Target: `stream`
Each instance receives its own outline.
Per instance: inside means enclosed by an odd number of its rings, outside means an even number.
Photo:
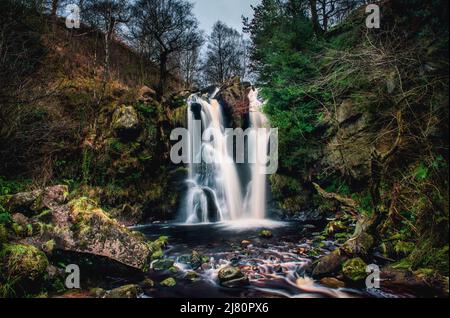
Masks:
[[[158,272],[151,270],[150,276],[155,282],[159,282],[168,277],[174,277],[177,282],[176,286],[169,288],[155,288],[142,297],[167,298],[305,298],[344,298],[377,297],[398,297],[375,290],[346,288],[334,289],[323,286],[318,282],[311,279],[305,274],[306,267],[320,256],[336,248],[333,242],[325,242],[325,246],[321,248],[314,248],[316,254],[318,249],[321,253],[311,257],[310,252],[314,246],[312,235],[318,229],[313,225],[304,225],[297,222],[279,222],[264,220],[251,224],[246,220],[238,222],[217,223],[193,225],[175,224],[156,224],[134,228],[144,234],[150,239],[156,239],[161,235],[170,237],[170,243],[164,257],[174,259],[178,273]],[[238,267],[249,277],[249,286],[235,288],[226,288],[219,285],[218,274],[219,270],[230,265]],[[209,258],[209,263],[203,264],[201,268],[197,269],[198,278],[194,280],[187,279],[185,274],[193,270],[182,261],[194,250]],[[269,229],[273,234],[273,238],[263,238],[259,236],[261,229]]]

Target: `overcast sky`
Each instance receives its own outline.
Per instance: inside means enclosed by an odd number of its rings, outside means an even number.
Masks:
[[[195,4],[194,9],[194,13],[197,17],[200,23],[200,28],[208,34],[210,33],[213,25],[219,20],[236,29],[240,32],[242,32],[242,21],[241,16],[252,16],[253,11],[250,6],[255,5],[261,2],[261,0],[191,0]]]

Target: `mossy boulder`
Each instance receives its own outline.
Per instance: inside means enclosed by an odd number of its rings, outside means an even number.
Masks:
[[[55,225],[51,233],[51,238],[55,240],[57,249],[106,257],[131,267],[142,270],[147,266],[150,253],[150,249],[143,236],[128,229],[114,220],[110,218],[108,214],[97,206],[96,203],[87,198],[79,198],[66,205],[60,206],[52,210],[54,225]]]
[[[176,286],[176,280],[173,278],[168,278],[164,280],[160,283],[161,286],[166,287],[172,287]]]
[[[358,282],[362,281],[366,279],[367,275],[366,271],[367,265],[361,258],[355,258],[347,261],[343,264],[342,269],[343,273],[347,279],[353,282]]]
[[[339,249],[338,249],[321,258],[313,264],[314,268],[312,272],[313,277],[323,277],[328,275],[334,273],[340,269],[341,264],[349,258]]]
[[[106,298],[112,298],[116,299],[127,298],[129,299],[134,298],[138,298],[139,294],[141,293],[141,289],[138,285],[130,284],[131,285],[127,285],[111,290],[106,296]]]
[[[191,268],[195,270],[199,268],[204,264],[209,262],[209,258],[206,256],[197,251],[193,251],[191,255],[189,260],[189,264],[191,267]]]
[[[221,286],[229,288],[235,288],[245,286],[249,284],[249,280],[247,276],[238,268],[229,266],[224,268],[219,271],[218,276],[219,281]]]
[[[132,106],[121,105],[121,106],[117,108],[113,115],[112,123],[112,127],[116,133],[119,138],[125,141],[129,141],[134,140],[139,136],[141,130],[141,126],[138,114],[134,107]]]
[[[158,259],[160,260],[156,260],[152,265],[152,268],[156,271],[164,271],[168,270],[173,267],[174,263],[174,260],[170,259]]]
[[[1,273],[0,280],[2,284],[10,285],[12,288],[17,290],[16,286],[20,286],[23,288],[31,288],[35,285],[39,285],[44,279],[46,274],[46,270],[49,263],[47,258],[44,253],[40,251],[35,247],[30,245],[14,244],[4,244],[3,248],[0,252],[0,271]],[[1,295],[7,297],[12,295]]]
[[[265,239],[269,239],[273,237],[273,233],[269,230],[261,230],[259,233],[259,235],[260,237]]]

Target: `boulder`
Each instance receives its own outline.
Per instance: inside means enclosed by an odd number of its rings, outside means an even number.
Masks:
[[[176,280],[173,278],[168,278],[164,280],[160,283],[161,286],[166,287],[174,287],[176,284]]]
[[[349,258],[343,254],[340,248],[334,251],[318,260],[314,265],[314,268],[312,273],[313,277],[323,277],[333,273],[340,269],[341,264]]]
[[[366,278],[368,274],[366,272],[367,264],[360,258],[355,258],[347,261],[343,264],[342,269],[344,276],[349,280],[353,282],[357,282],[364,281]]]
[[[229,266],[231,267],[226,267],[220,270],[218,274],[218,278],[221,286],[229,288],[234,288],[241,287],[245,286],[249,284],[249,280],[248,278],[239,268]]]
[[[141,292],[141,288],[137,285],[127,285],[111,290],[106,296],[106,298],[124,299],[125,298],[129,299],[134,298],[138,298],[138,297]]]
[[[150,248],[143,237],[121,225],[117,221],[112,219],[101,209],[97,207],[95,203],[85,197],[71,201],[69,204],[56,207],[52,210],[54,227],[50,234],[56,243],[56,248],[62,250],[89,254],[106,257],[136,269],[145,270],[150,253]]]
[[[138,113],[136,111],[133,106],[122,105],[113,113],[112,127],[115,131],[118,137],[125,141],[135,140],[139,136],[141,129]]]
[[[153,270],[158,271],[165,271],[170,269],[174,264],[174,260],[168,259],[159,259],[152,263],[152,266]]]

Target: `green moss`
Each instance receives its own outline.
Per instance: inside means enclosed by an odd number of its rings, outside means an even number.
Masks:
[[[367,276],[366,270],[367,266],[367,264],[360,258],[356,258],[349,260],[344,263],[342,269],[344,274],[346,278],[354,282],[358,282],[364,280]]]
[[[152,260],[155,260],[163,258],[164,254],[162,250],[157,250],[159,251],[154,252],[151,257]]]
[[[273,233],[269,230],[261,230],[259,234],[260,237],[265,238],[271,238],[273,237]]]
[[[0,254],[0,266],[2,273],[1,280],[3,296],[7,297],[11,295],[11,291],[15,290],[21,286],[28,283],[37,281],[43,278],[46,272],[46,269],[49,263],[45,254],[34,247],[29,245],[9,244],[4,244]]]
[[[54,249],[56,244],[54,240],[50,240],[42,244],[42,249],[45,253],[49,254],[53,254],[52,253]]]
[[[0,248],[2,244],[8,242],[8,232],[6,228],[3,224],[0,224]]]
[[[172,287],[176,286],[176,280],[173,278],[168,278],[164,280],[160,283],[161,286],[166,287]]]

